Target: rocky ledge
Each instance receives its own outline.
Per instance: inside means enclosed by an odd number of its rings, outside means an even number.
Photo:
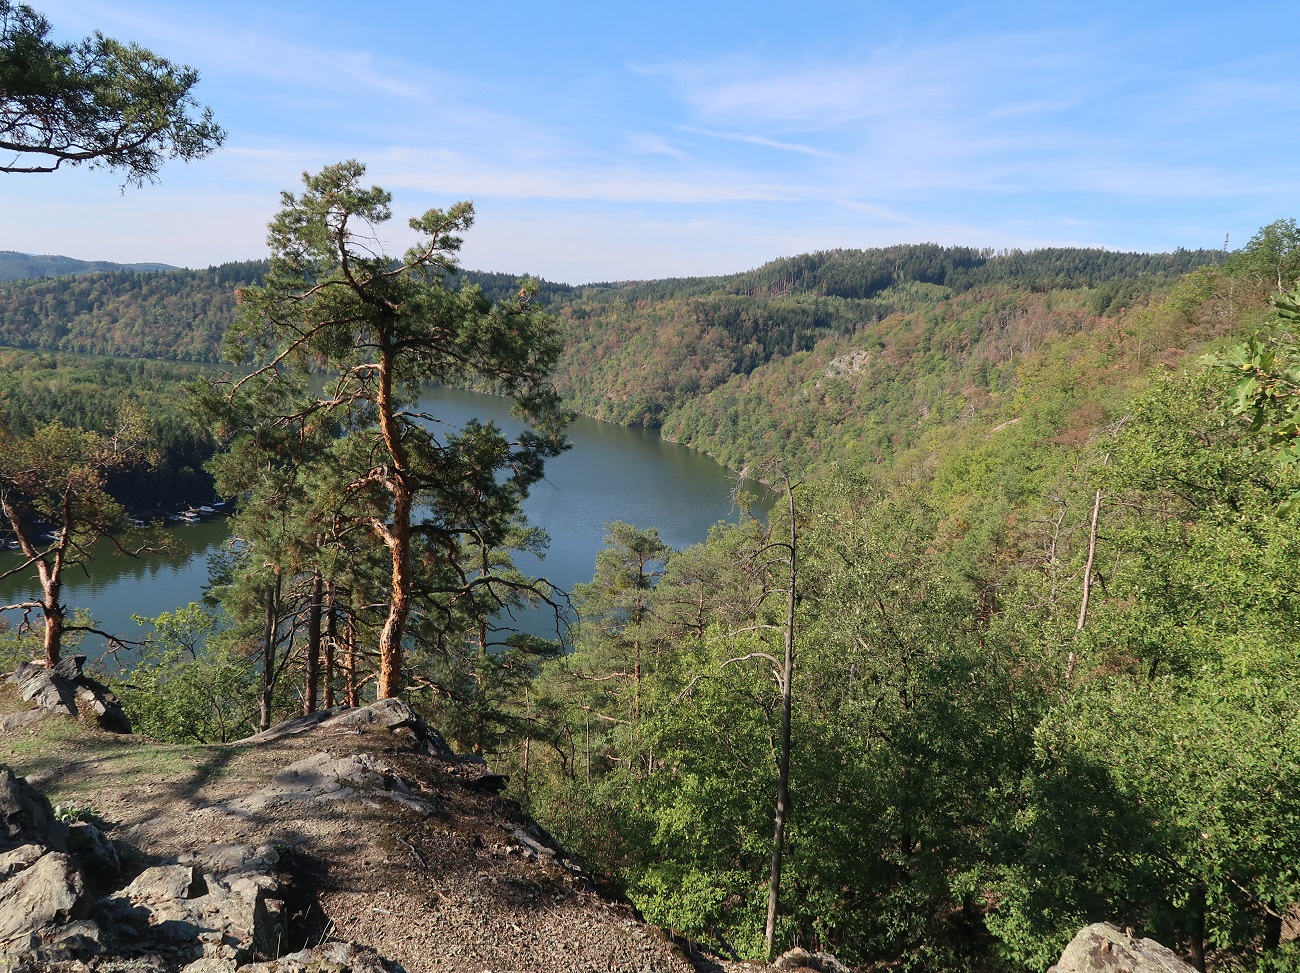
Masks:
[[[500,795],[505,780],[474,758],[459,757],[403,703],[390,699],[366,707],[313,713],[226,748],[167,748],[120,736],[105,756],[41,773],[41,783],[67,791],[73,774],[78,790],[93,794],[93,820],[62,822],[40,789],[0,767],[0,968],[11,972],[296,973],[303,971],[387,973],[475,969],[686,971],[694,968],[672,943],[638,921],[628,905],[600,894],[591,879],[516,803]],[[113,772],[113,763],[137,745],[160,764],[184,756],[182,770],[126,785]]]

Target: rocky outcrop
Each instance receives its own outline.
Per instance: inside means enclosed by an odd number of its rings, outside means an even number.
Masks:
[[[547,973],[591,968],[614,973],[688,973],[692,966],[674,945],[639,922],[628,904],[601,894],[588,874],[512,800],[498,795],[504,780],[481,760],[453,754],[439,735],[397,700],[299,717],[233,747],[166,750],[167,760],[150,765],[151,741],[91,734],[73,772],[41,770],[50,787],[75,785],[78,793],[92,793],[96,818],[113,822],[106,833],[83,821],[65,829],[41,795],[0,767],[0,832],[0,894],[27,901],[23,885],[48,870],[63,897],[34,918],[12,912],[0,947],[0,969],[8,973],[243,973],[430,973],[450,969],[527,969]],[[143,772],[125,780],[115,772],[124,753]],[[95,750],[113,759],[86,759]]]
[[[82,875],[75,861],[67,854],[50,851],[0,885],[0,943],[22,952],[39,945],[43,937],[65,925],[88,916],[91,904]]]
[[[68,851],[68,828],[56,819],[49,800],[6,767],[0,767],[0,953],[27,952],[71,923],[87,918],[92,903],[81,868]]]
[[[213,844],[203,849],[190,861],[158,864],[145,868],[127,882],[118,848],[99,829],[86,822],[62,825],[45,796],[6,768],[0,767],[0,849],[0,904],[0,969],[85,971],[113,956],[137,962],[133,969],[219,973],[247,968],[288,973],[299,970],[350,969],[358,973],[400,973],[400,967],[349,944],[324,944],[318,949],[276,960],[282,965],[248,964],[260,957],[278,957],[287,948],[283,898],[274,872],[280,856],[272,845]],[[345,966],[329,967],[337,956],[347,959]],[[91,891],[92,883],[107,892],[96,897]]]
[[[286,955],[274,961],[253,964],[240,968],[240,973],[318,973],[335,970],[351,973],[405,973],[404,968],[395,962],[385,959],[373,951],[348,943],[331,943]],[[188,967],[185,973],[202,973]]]
[[[460,759],[437,730],[431,727],[399,699],[389,697],[361,707],[337,707],[294,718],[239,741],[238,745],[254,745],[310,733],[325,735],[359,732],[362,728],[372,726],[385,728],[398,737],[408,740],[415,751],[424,755],[451,761]]]
[[[811,971],[811,973],[850,973],[849,968],[837,960],[832,954],[825,952],[811,953],[804,949],[796,947],[784,953],[771,964],[773,968],[784,973],[800,973],[800,971]]]
[[[1194,968],[1183,961],[1169,949],[1154,940],[1136,937],[1131,933],[1109,923],[1096,923],[1081,930],[1066,948],[1057,964],[1050,969],[1048,973],[1195,973]]]
[[[26,780],[16,777],[8,767],[0,767],[0,853],[24,845],[32,845],[63,852],[67,850],[67,828],[56,820],[52,806],[43,794],[28,784]]]
[[[86,656],[67,657],[53,670],[38,662],[22,664],[10,675],[8,681],[17,684],[22,699],[34,704],[35,709],[8,717],[2,729],[12,729],[33,721],[33,714],[57,714],[92,721],[100,728],[114,733],[131,733],[131,725],[116,696],[104,685],[82,672]]]

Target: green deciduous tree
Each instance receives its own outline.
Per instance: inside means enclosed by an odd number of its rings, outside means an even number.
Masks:
[[[98,33],[72,44],[50,41],[51,24],[28,5],[0,0],[0,151],[12,157],[0,159],[0,173],[52,173],[64,164],[108,168],[121,173],[127,185],[155,179],[164,161],[172,157],[188,161],[206,156],[224,141],[225,133],[213,120],[211,110],[196,103],[190,92],[199,79],[195,69],[175,64],[140,46],[107,38]]]
[[[1238,377],[1228,402],[1233,412],[1248,419],[1250,432],[1256,434],[1273,450],[1279,462],[1293,468],[1300,467],[1300,341],[1296,332],[1300,325],[1300,288],[1274,296],[1273,301],[1281,333],[1271,339],[1262,337],[1252,338],[1222,354],[1207,356],[1203,361],[1207,364],[1232,371]],[[1300,501],[1299,492],[1291,495],[1283,510],[1293,509]]]
[[[155,739],[181,743],[222,743],[248,735],[255,727],[258,689],[256,676],[247,660],[231,650],[228,640],[219,635],[220,616],[196,602],[153,618],[133,617],[136,622],[152,626],[138,658],[118,680],[117,690],[136,728]]]

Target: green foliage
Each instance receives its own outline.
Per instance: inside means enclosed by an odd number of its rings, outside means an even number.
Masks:
[[[188,161],[204,157],[223,143],[226,134],[213,120],[211,110],[198,104],[190,93],[198,80],[198,73],[190,67],[175,64],[135,44],[125,44],[97,33],[74,44],[60,44],[49,40],[50,23],[28,5],[0,0],[0,150],[17,156],[0,167],[0,173],[39,173],[57,171],[64,163],[116,170],[130,186],[154,180],[164,161],[171,157]]]
[[[1278,506],[1294,488],[1294,469],[1274,462],[1226,408],[1226,371],[1150,369],[1260,324],[1263,304],[1240,280],[1207,268],[1102,321],[1086,294],[970,290],[846,336],[824,336],[811,351],[781,355],[681,407],[711,443],[734,443],[736,463],[760,445],[818,464],[809,441],[837,456],[886,461],[868,478],[851,461],[801,491],[799,637],[790,826],[781,936],[856,961],[916,969],[1041,970],[1087,921],[1118,921],[1190,955],[1207,948],[1225,968],[1286,968],[1273,920],[1300,902],[1295,873],[1297,685],[1291,664],[1297,539]],[[759,536],[734,527],[644,573],[621,568],[646,534],[622,526],[599,559],[573,656],[544,670],[534,687],[559,713],[551,759],[533,764],[529,805],[660,923],[754,954],[760,952],[779,709],[767,626],[780,623],[753,558]],[[920,400],[931,409],[910,423],[881,412]],[[722,390],[737,397],[710,432],[711,405]],[[655,308],[613,304],[610,309],[634,318]],[[821,410],[833,401],[842,409],[839,428]],[[1090,608],[1081,614],[1087,561]],[[684,285],[680,302],[703,298]]]
[[[92,805],[64,804],[55,804],[53,810],[55,819],[66,824],[81,822],[89,823],[103,829],[107,823]]]
[[[1254,337],[1222,354],[1207,356],[1204,363],[1235,373],[1238,380],[1231,393],[1229,401],[1233,413],[1249,419],[1249,431],[1271,450],[1279,463],[1294,468],[1300,465],[1300,363],[1295,328],[1300,322],[1300,288],[1273,298],[1279,324],[1286,329],[1285,333],[1271,340]],[[1292,493],[1280,509],[1283,514],[1293,513],[1300,502],[1300,491]]]
[[[89,354],[215,362],[221,359],[221,340],[234,318],[237,288],[256,283],[267,268],[264,261],[224,264],[204,270],[121,270],[0,283],[0,341],[12,347]]]
[[[1000,253],[923,245],[864,251],[829,251],[776,261],[742,275],[571,287],[539,282],[535,300],[554,312],[565,346],[555,371],[555,384],[568,406],[602,419],[663,429],[667,437],[700,448],[734,469],[777,461],[792,469],[824,468],[837,458],[876,463],[925,442],[933,431],[999,417],[1027,362],[1065,342],[1093,354],[1087,383],[1112,385],[1117,364],[1135,373],[1172,347],[1186,347],[1189,334],[1221,326],[1200,320],[1205,294],[1183,293],[1158,323],[1169,333],[1153,336],[1139,319],[1184,271],[1222,261],[1222,253],[1203,251],[1148,255],[1072,249]],[[265,263],[194,271],[107,274],[0,285],[0,340],[26,346],[215,361],[221,334],[234,316],[234,288],[261,280]],[[509,302],[519,291],[509,276],[449,270],[447,280],[477,286],[490,301]],[[493,380],[461,376],[448,379],[495,391]],[[1202,289],[1219,278],[1202,275]]]
[[[1281,219],[1269,224],[1258,231],[1243,249],[1232,254],[1225,267],[1230,274],[1247,279],[1263,288],[1283,293],[1291,290],[1300,284],[1300,227],[1295,219]]]
[[[0,351],[0,422],[13,436],[31,436],[38,427],[57,421],[92,433],[113,434],[123,407],[137,414],[148,443],[148,462],[109,470],[105,483],[108,493],[132,511],[143,513],[160,508],[171,510],[208,501],[214,493],[212,478],[204,472],[203,465],[215,452],[216,442],[182,411],[184,385],[209,372],[197,366],[137,360],[89,359],[80,356]]]
[[[171,612],[165,612],[152,619],[132,616],[137,623],[153,627],[135,664],[118,678],[117,688],[124,707],[137,730],[157,740],[178,743],[225,743],[256,731],[257,681],[252,665],[218,640],[210,639],[220,626],[220,617],[196,602]]]

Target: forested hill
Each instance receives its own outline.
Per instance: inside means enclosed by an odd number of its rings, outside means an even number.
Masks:
[[[542,281],[540,299],[556,309],[572,304],[622,311],[624,305],[699,297],[747,297],[753,299],[820,297],[872,303],[852,305],[853,317],[880,317],[975,287],[1004,285],[1033,291],[1090,288],[1097,311],[1126,303],[1192,268],[1222,261],[1221,252],[1179,250],[1170,254],[1120,253],[1094,249],[1048,249],[1033,251],[998,251],[931,245],[902,245],[869,250],[831,250],[776,260],[748,272],[723,276],[593,284],[580,287]],[[200,270],[179,270],[160,264],[119,265],[5,251],[0,256],[0,342],[14,347],[216,361],[220,354],[220,339],[233,314],[235,288],[260,281],[266,261],[233,262]],[[464,271],[461,279],[479,285],[494,301],[511,294],[519,278],[513,274]],[[766,344],[776,348],[775,334],[795,338],[779,306],[769,307],[758,327]],[[814,331],[836,326],[823,313],[802,324]]]
[[[236,288],[259,280],[266,267],[264,260],[225,264],[199,271],[185,270],[152,271],[120,270],[0,283],[0,344],[16,348],[103,355],[208,361],[219,361],[222,338],[234,315]]]
[[[107,261],[86,261],[58,255],[36,255],[12,251],[0,251],[0,281],[4,281],[105,271],[124,270],[165,270],[176,269],[169,265],[160,263],[146,263],[120,264]]]
[[[221,341],[234,316],[236,288],[259,282],[267,268],[266,260],[227,263],[201,270],[174,270],[117,269],[91,273],[65,271],[63,276],[30,275],[32,279],[0,281],[0,346],[114,356],[144,357],[209,362],[221,360]],[[469,272],[462,277],[481,286],[491,299],[499,300],[517,289],[518,277],[505,274]],[[540,298],[551,303],[568,299],[574,290],[566,285],[543,283]],[[17,254],[32,261],[56,260],[77,263],[67,258],[46,258]]]
[[[846,449],[869,461],[915,443],[927,430],[997,406],[1020,386],[1026,358],[1064,341],[1114,334],[1117,318],[1162,297],[1190,270],[1224,263],[1222,252],[1181,250],[1168,254],[1118,253],[1091,248],[1003,252],[931,245],[909,245],[869,250],[832,250],[777,260],[750,271],[726,276],[593,284],[579,287],[543,282],[540,297],[560,319],[567,348],[555,381],[571,407],[604,420],[663,428],[666,435],[704,450],[733,467],[775,460],[806,468]],[[0,283],[0,344],[21,348],[206,361],[219,360],[221,337],[234,316],[235,288],[258,281],[267,265],[255,260],[194,271],[120,271]],[[461,275],[498,300],[516,287],[514,275],[468,272]],[[1149,364],[1163,349],[1146,345],[1140,355]]]
[[[657,299],[718,293],[763,297],[798,294],[868,300],[903,282],[934,284],[959,292],[981,285],[1010,284],[1033,289],[1099,287],[1119,280],[1129,285],[1171,278],[1200,266],[1222,262],[1225,256],[1221,251],[1179,249],[1172,253],[1142,254],[1083,248],[1048,248],[1028,251],[980,249],[922,244],[860,250],[836,249],[774,260],[754,270],[720,277],[671,278],[662,280],[593,285],[635,299]]]

